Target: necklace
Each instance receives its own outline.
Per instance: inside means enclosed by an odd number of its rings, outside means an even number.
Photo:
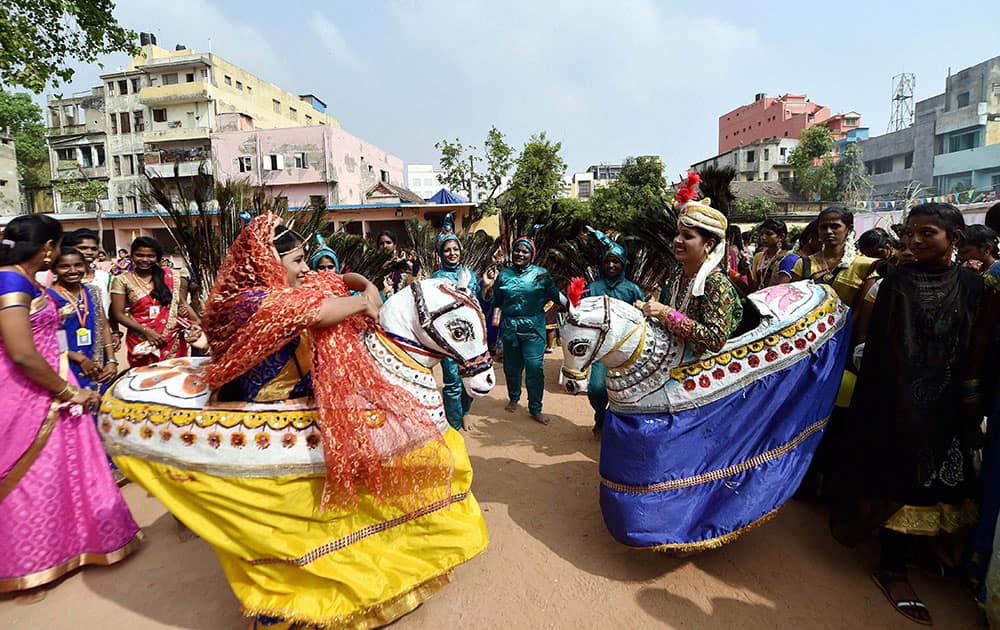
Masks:
[[[58,285],[55,288],[56,292],[66,300],[69,305],[73,307],[80,325],[80,329],[85,329],[87,320],[89,315],[89,304],[87,300],[82,285],[80,288],[79,294],[75,296],[69,291]]]
[[[141,280],[133,270],[129,273],[137,285],[144,289],[148,291],[152,291],[152,277],[149,282]]]
[[[674,283],[669,306],[682,313],[686,314],[686,310],[691,296],[691,280],[689,280],[685,287],[680,306],[677,306],[677,299],[682,279],[684,275],[683,271],[681,271]]]

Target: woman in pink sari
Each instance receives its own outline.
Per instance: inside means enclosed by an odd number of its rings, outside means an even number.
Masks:
[[[188,279],[185,272],[162,267],[163,251],[161,244],[152,237],[141,236],[134,240],[131,247],[132,270],[114,277],[110,286],[112,312],[114,319],[126,327],[128,332],[125,338],[130,366],[134,367],[146,365],[171,358],[187,356],[188,350],[186,335],[195,325],[201,324],[188,302]]]
[[[123,559],[138,546],[139,530],[114,481],[90,413],[100,401],[94,390],[78,389],[57,335],[61,319],[52,299],[34,281],[35,274],[49,267],[63,233],[59,222],[42,214],[15,217],[7,226],[0,242],[0,380],[4,388],[4,403],[0,408],[0,592],[20,591],[44,585],[85,564],[107,565]]]

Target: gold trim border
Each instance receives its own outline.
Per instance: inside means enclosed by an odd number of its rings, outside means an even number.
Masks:
[[[23,576],[12,578],[0,578],[0,592],[13,592],[33,588],[47,584],[85,565],[108,566],[116,563],[124,559],[132,553],[140,546],[143,536],[140,530],[131,539],[128,543],[116,550],[106,553],[96,553],[86,552],[75,557],[54,567]]]
[[[780,446],[728,467],[688,477],[666,481],[644,486],[639,486],[616,483],[601,476],[601,485],[615,491],[630,494],[649,494],[690,487],[712,481],[717,481],[753,468],[778,458],[793,450],[809,437],[824,428],[828,421],[828,417],[812,424],[790,441]]]
[[[782,505],[747,525],[735,531],[716,537],[690,543],[672,543],[648,547],[639,547],[629,546],[630,549],[661,552],[690,553],[718,548],[733,541],[753,529],[771,520],[785,507]]]

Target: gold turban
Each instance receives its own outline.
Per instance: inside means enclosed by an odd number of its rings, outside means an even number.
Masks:
[[[726,253],[726,234],[728,223],[724,214],[710,206],[711,199],[706,198],[699,200],[689,201],[682,206],[678,220],[678,224],[691,228],[700,228],[719,237],[719,241],[700,268],[692,282],[691,295],[697,297],[704,295],[704,288],[707,277],[713,270],[718,269]]]

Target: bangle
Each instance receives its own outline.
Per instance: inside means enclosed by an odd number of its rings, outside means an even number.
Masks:
[[[67,381],[66,386],[58,393],[54,395],[54,398],[64,402],[70,400],[74,397],[79,393],[79,389],[74,386]]]
[[[118,365],[119,363],[116,359],[112,359],[105,362],[108,364]]]

